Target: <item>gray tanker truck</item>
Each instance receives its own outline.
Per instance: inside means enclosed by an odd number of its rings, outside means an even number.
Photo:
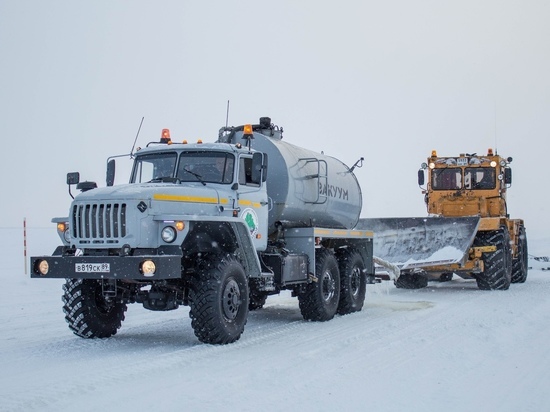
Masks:
[[[282,129],[272,124],[270,118],[261,118],[259,124],[221,128],[216,143],[174,143],[165,128],[159,142],[152,142],[132,155],[134,164],[128,184],[114,185],[115,158],[108,161],[107,186],[99,189],[94,182],[81,182],[78,173],[67,174],[68,191],[74,183],[81,192],[73,200],[67,217],[53,219],[62,242],[51,256],[31,256],[32,278],[64,278],[63,310],[70,329],[82,338],[105,338],[116,334],[124,319],[128,303],[141,303],[144,308],[155,311],[173,310],[182,305],[190,306],[191,325],[197,338],[203,343],[222,344],[237,341],[243,333],[249,311],[261,308],[269,295],[288,289],[297,297],[304,320],[324,321],[362,309],[367,283],[374,283],[373,232],[355,229],[363,206],[361,190],[353,171],[360,161],[350,168],[337,159],[292,145],[282,139]]]

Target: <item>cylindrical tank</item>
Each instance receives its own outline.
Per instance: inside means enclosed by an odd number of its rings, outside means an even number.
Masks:
[[[280,222],[286,227],[305,227],[309,226],[350,229],[357,225],[362,207],[362,196],[359,183],[350,168],[337,159],[299,147],[282,140],[282,133],[272,125],[262,124],[263,117],[259,126],[255,124],[251,148],[268,154],[267,191],[270,204],[269,220],[270,232],[276,230],[276,223]],[[220,134],[220,141],[244,144],[242,127],[230,128],[230,133],[224,135]]]

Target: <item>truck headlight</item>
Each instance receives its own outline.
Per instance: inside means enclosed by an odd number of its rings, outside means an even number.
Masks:
[[[41,261],[37,262],[36,268],[40,274],[44,276],[47,275],[47,274],[49,270],[49,265],[47,261],[45,260],[39,260]]]
[[[150,260],[146,260],[141,263],[141,271],[144,276],[153,276],[155,271],[156,271],[156,266],[154,262]]]
[[[163,228],[161,233],[161,237],[163,241],[167,243],[171,243],[175,240],[177,235],[176,230],[176,229],[170,226],[166,226],[168,227]]]

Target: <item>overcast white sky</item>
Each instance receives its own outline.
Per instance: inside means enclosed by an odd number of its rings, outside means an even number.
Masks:
[[[547,160],[550,147],[550,1],[440,1],[298,1],[92,1],[0,0],[0,136],[3,141],[0,226],[19,226],[26,215],[29,226],[49,226],[51,217],[67,215],[70,200],[65,183],[66,172],[79,171],[82,178],[104,185],[106,157],[129,152],[141,118],[145,118],[138,145],[159,139],[161,128],[170,127],[173,140],[215,140],[219,128],[224,125],[227,99],[231,101],[229,125],[257,122],[259,116],[268,116],[285,129],[285,140],[338,157],[350,166],[362,155],[367,160],[364,167],[355,171],[362,185],[364,200],[363,216],[423,216],[427,212],[415,178],[419,166],[434,148],[442,155],[477,152],[496,146],[500,154],[514,157],[514,183],[508,195],[511,216],[525,219],[529,235],[545,235],[550,228]]]

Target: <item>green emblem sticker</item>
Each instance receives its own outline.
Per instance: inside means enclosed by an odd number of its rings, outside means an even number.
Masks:
[[[241,218],[245,221],[249,229],[251,236],[253,237],[257,234],[258,230],[258,218],[256,213],[253,209],[249,208],[247,208],[243,210],[241,214]]]

